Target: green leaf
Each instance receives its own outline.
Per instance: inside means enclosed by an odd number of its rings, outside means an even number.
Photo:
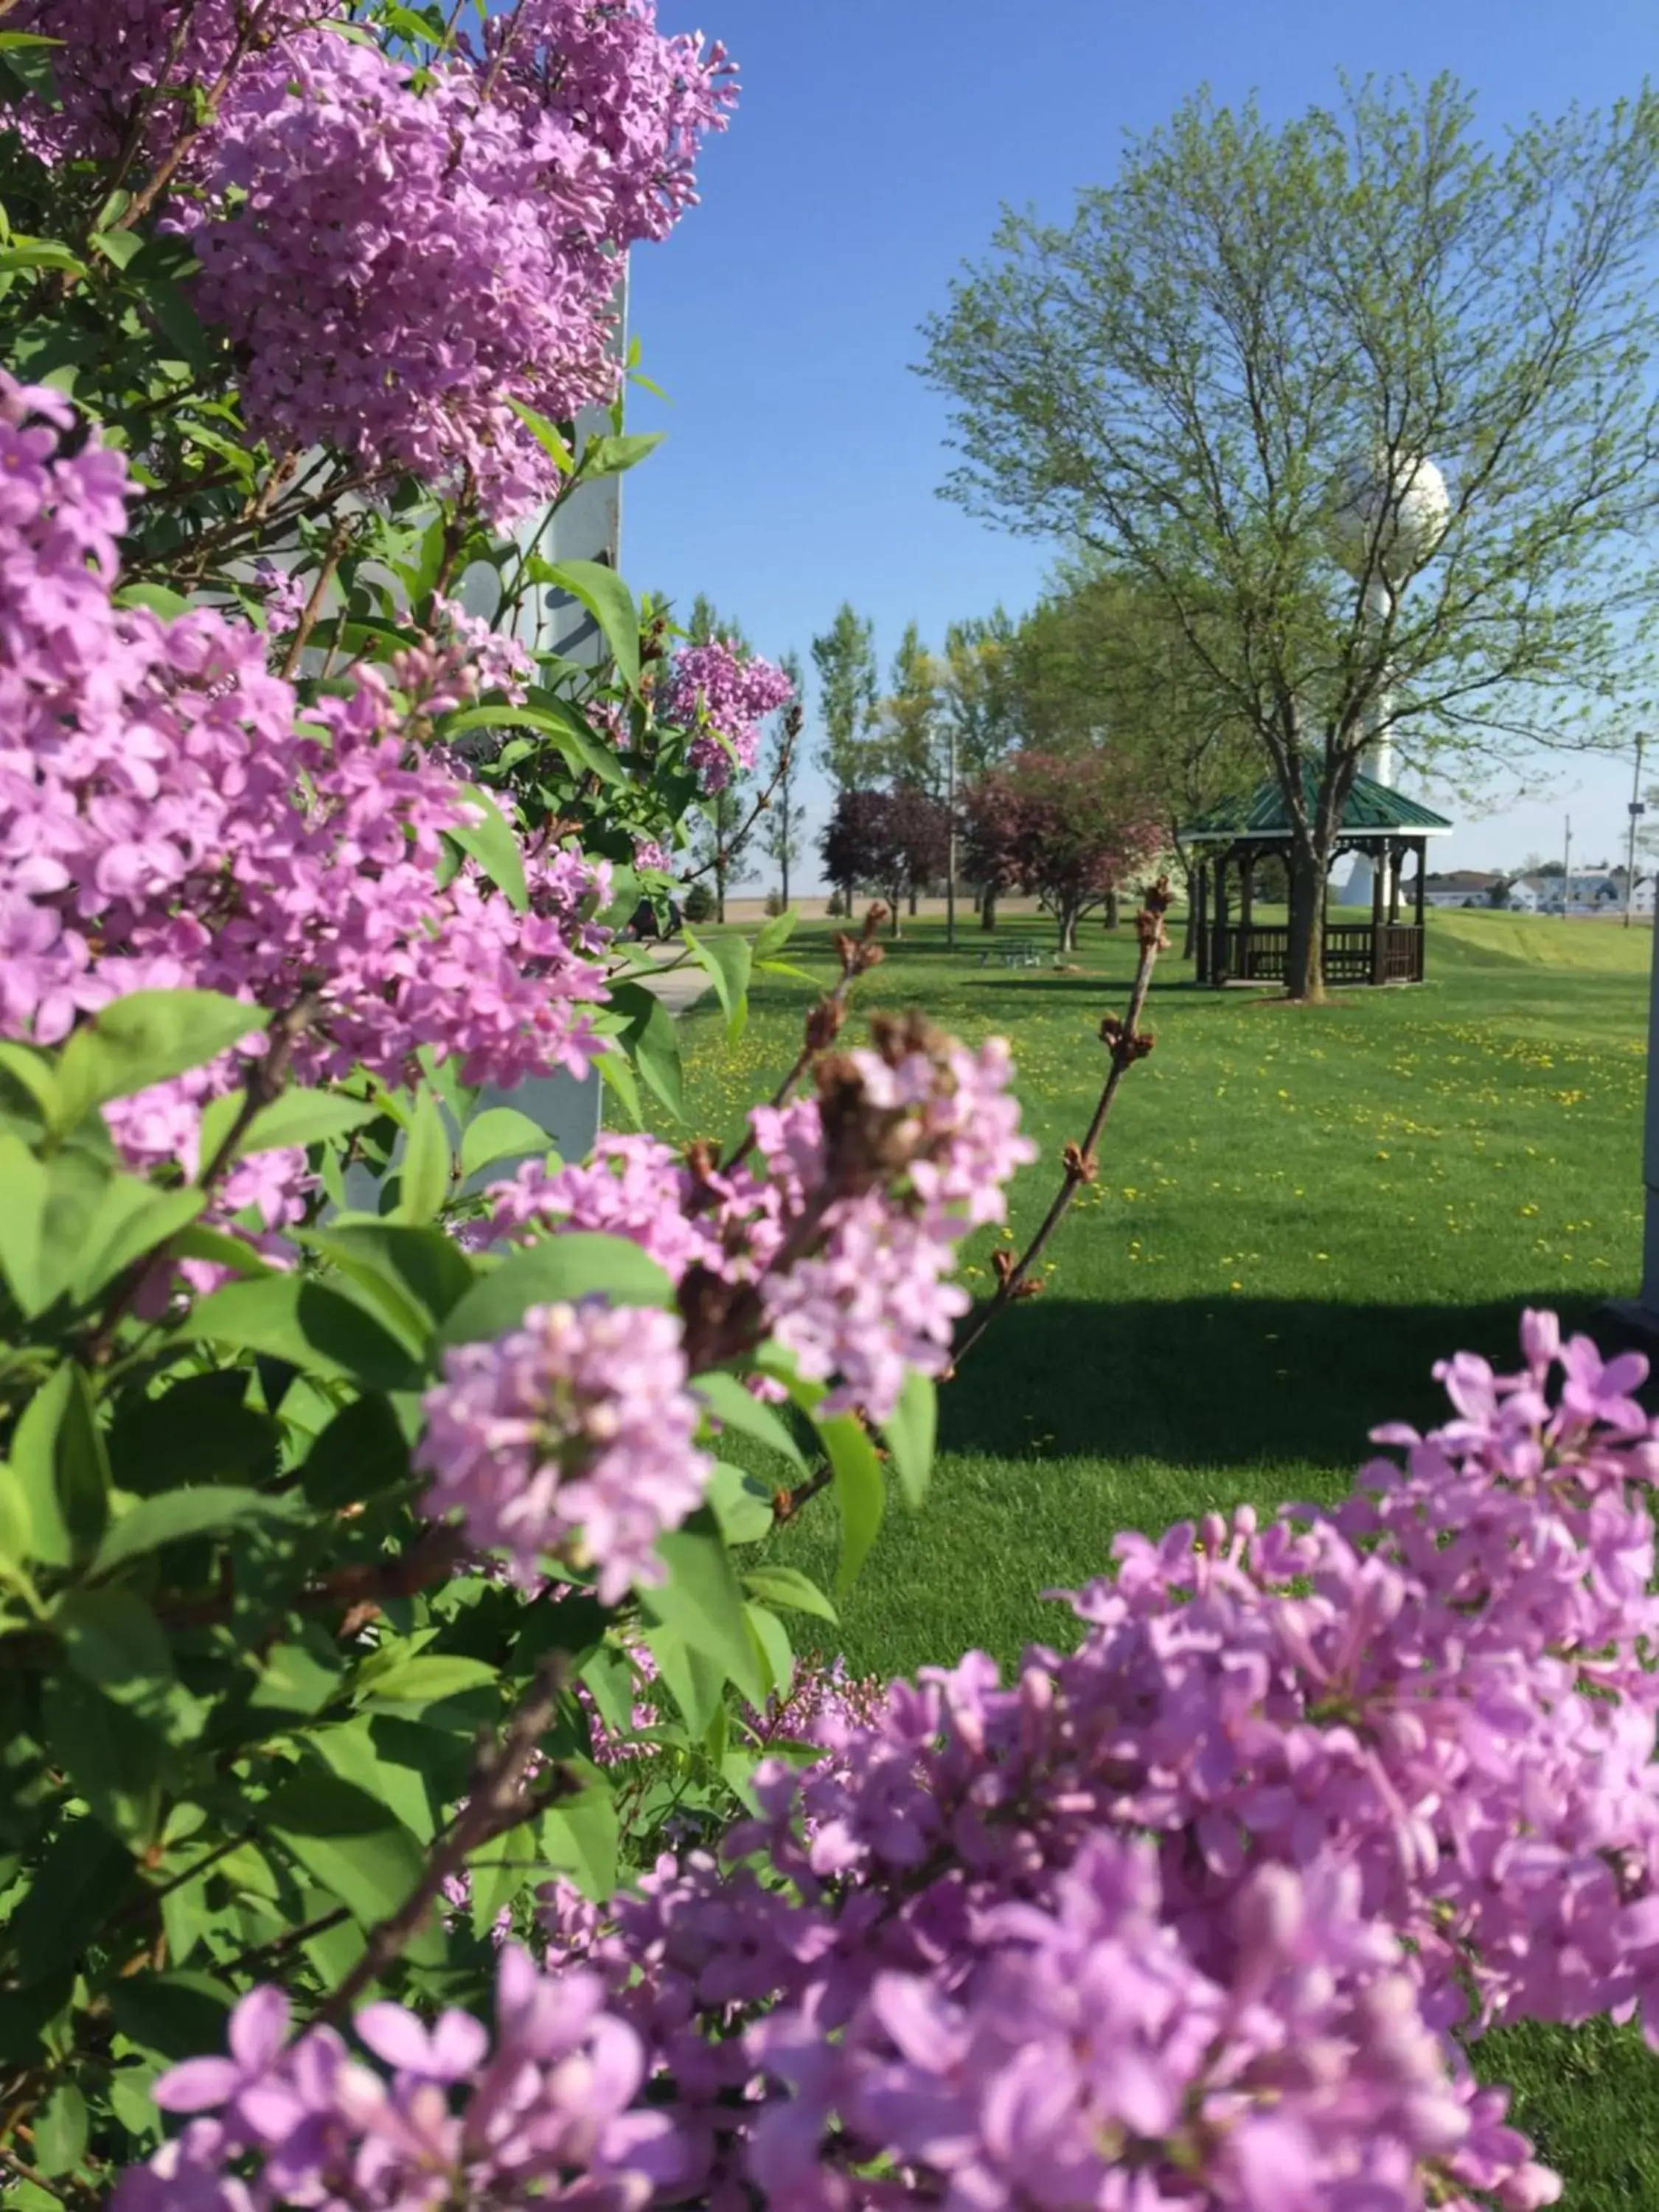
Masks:
[[[68,1292],[70,1277],[77,1272],[94,1222],[104,1204],[106,1189],[117,1170],[113,1160],[101,1157],[82,1143],[79,1133],[47,1163],[47,1199],[43,1224],[37,1291],[46,1310]],[[104,1129],[101,1121],[82,1122],[82,1133]]]
[[[59,1112],[59,1094],[56,1076],[51,1062],[36,1049],[15,1042],[0,1042],[0,1071],[40,1108],[45,1121],[56,1121]]]
[[[829,1597],[801,1571],[786,1565],[770,1565],[746,1571],[741,1579],[750,1595],[768,1604],[787,1607],[838,1625],[838,1615]]]
[[[33,2123],[33,2159],[36,2170],[51,2179],[66,2175],[79,2165],[86,2151],[88,2131],[88,2111],[81,2090],[70,2081],[59,2081]]]
[[[907,1375],[895,1408],[884,1427],[891,1461],[908,1505],[919,1508],[925,1497],[930,1477],[937,1434],[937,1391],[933,1378],[913,1369]]]
[[[584,717],[568,702],[544,690],[532,688],[526,703],[507,706],[482,706],[465,709],[443,720],[442,732],[446,741],[478,728],[500,727],[532,730],[550,739],[576,775],[592,774],[612,787],[624,783],[628,775],[613,755],[599,740]]]
[[[745,1619],[768,1675],[772,1693],[781,1700],[787,1698],[793,1674],[793,1655],[787,1631],[775,1613],[763,1605],[750,1602],[744,1607]]]
[[[631,694],[638,696],[641,678],[640,616],[630,590],[615,570],[599,562],[579,560],[553,563],[550,581],[579,601],[593,617],[609,646],[618,672]]]
[[[65,1567],[95,1547],[103,1532],[109,1483],[107,1460],[87,1376],[74,1364],[67,1362],[58,1367],[27,1404],[13,1437],[9,1462],[27,1503],[32,1530],[33,1557],[45,1565]]]
[[[744,1546],[763,1541],[771,1532],[775,1512],[771,1492],[755,1477],[728,1462],[716,1462],[707,1497],[727,1546]]]
[[[206,1193],[194,1189],[161,1191],[139,1178],[123,1175],[112,1177],[87,1229],[85,1244],[69,1289],[75,1304],[84,1304],[134,1262],[160,1247],[193,1221],[206,1202]]]
[[[793,963],[769,958],[755,963],[757,969],[769,975],[781,975],[818,987],[821,980],[810,972]]]
[[[85,263],[64,246],[51,240],[37,240],[0,248],[0,275],[45,269],[84,276],[88,273]]]
[[[748,1435],[782,1455],[804,1475],[807,1471],[806,1462],[793,1435],[775,1409],[752,1395],[735,1376],[718,1371],[702,1374],[693,1379],[691,1389],[725,1426]]]
[[[331,1510],[362,1501],[408,1478],[410,1445],[387,1399],[372,1393],[348,1406],[320,1432],[301,1470],[301,1478],[307,1501],[319,1509]]]
[[[471,1923],[474,1936],[481,1941],[489,1935],[501,1911],[535,1881],[545,1866],[536,1822],[526,1822],[487,1841],[468,1856],[467,1867],[471,1891]]]
[[[483,818],[477,823],[452,823],[444,834],[475,860],[484,874],[498,886],[516,912],[528,911],[529,896],[521,848],[516,833],[495,800],[477,787],[466,787],[458,794],[465,803],[479,811]]]
[[[418,1092],[400,1169],[399,1202],[393,1219],[416,1225],[431,1221],[439,1213],[447,1195],[453,1162],[448,1131],[434,1093],[423,1085]]]
[[[53,1612],[52,1625],[61,1638],[67,1662],[82,1679],[122,1704],[148,1703],[155,1684],[170,1680],[173,1673],[171,1650],[152,1609],[132,1591],[118,1589],[76,1589],[66,1592]]]
[[[373,1302],[380,1317],[423,1353],[433,1331],[478,1279],[474,1267],[453,1240],[439,1229],[389,1220],[381,1222],[344,1222],[303,1236],[306,1246],[330,1261]]]
[[[607,1902],[615,1893],[618,1881],[619,1824],[615,1800],[610,1788],[599,1780],[574,1796],[563,1798],[542,1817],[541,1847],[547,1863],[569,1875],[584,1894],[593,1902]]]
[[[171,1380],[158,1395],[126,1402],[118,1413],[108,1442],[112,1479],[120,1490],[147,1497],[184,1487],[219,1482],[228,1477],[264,1478],[274,1472],[281,1431],[270,1416],[246,1404],[246,1371],[230,1370]]]
[[[191,604],[188,597],[158,585],[147,583],[131,583],[122,586],[112,595],[114,604],[125,607],[141,608],[155,613],[167,620],[173,620],[189,611]]]
[[[524,402],[509,397],[508,404],[532,434],[537,441],[555,462],[562,475],[569,475],[575,465],[569,445],[550,420]]]
[[[342,1688],[345,1675],[337,1664],[325,1664],[312,1650],[302,1644],[280,1642],[264,1652],[260,1661],[258,1674],[246,1700],[251,1711],[308,1719],[325,1708]]]
[[[727,1018],[728,1042],[736,1043],[741,1036],[747,1020],[746,996],[752,965],[751,948],[746,939],[735,936],[702,940],[688,926],[682,930],[687,945],[709,975]]]
[[[10,1466],[0,1461],[0,1560],[20,1565],[33,1557],[32,1516],[27,1498]]]
[[[663,442],[665,432],[592,437],[584,447],[578,473],[583,480],[623,473],[637,465]]]
[[[139,1855],[155,1839],[161,1808],[161,1771],[164,1749],[161,1738],[132,1708],[132,1698],[116,1703],[110,1695],[68,1672],[50,1676],[42,1692],[41,1716],[46,1746],[54,1762],[63,1766],[96,1820]],[[152,1680],[144,1686],[153,1699],[158,1686]]]
[[[312,1877],[345,1905],[363,1928],[369,1929],[397,1911],[421,1880],[424,1857],[414,1836],[377,1798],[363,1790],[317,1769],[307,1769],[280,1785],[264,1808],[264,1824]]]
[[[25,1317],[32,1317],[41,1310],[40,1284],[42,1239],[48,1188],[46,1172],[27,1146],[15,1133],[0,1134],[0,1272]]]
[[[442,1347],[498,1337],[516,1327],[529,1307],[552,1303],[577,1301],[590,1295],[601,1294],[616,1304],[665,1308],[673,1304],[673,1285],[664,1270],[635,1244],[623,1238],[586,1232],[556,1234],[514,1253],[474,1285],[446,1320],[438,1337]]]
[[[140,2051],[172,2063],[224,2048],[228,2015],[238,1991],[222,1978],[198,1970],[161,1973],[149,1972],[111,1982],[106,1998],[117,2027]]]
[[[368,1662],[359,1672],[358,1684],[362,1698],[377,1702],[430,1705],[477,1688],[498,1686],[501,1678],[499,1668],[477,1659],[440,1654],[410,1653],[405,1651],[389,1654],[385,1664],[377,1668]]]
[[[635,1129],[642,1129],[646,1124],[643,1108],[632,1064],[621,1049],[606,1051],[596,1063],[604,1084],[616,1094]]]
[[[667,1570],[667,1582],[641,1589],[641,1606],[652,1620],[672,1630],[690,1649],[712,1659],[755,1705],[763,1705],[768,1693],[744,1622],[743,1596],[713,1513],[704,1507],[679,1528],[659,1537],[657,1550]]]
[[[875,1447],[860,1419],[850,1413],[817,1421],[814,1425],[834,1470],[834,1485],[842,1524],[842,1546],[836,1581],[836,1594],[844,1598],[854,1583],[883,1523],[886,1498],[885,1483]]]
[[[302,1147],[340,1138],[378,1117],[380,1107],[333,1092],[297,1089],[287,1091],[258,1112],[234,1150],[233,1159],[265,1151]]]
[[[544,1158],[551,1150],[547,1134],[539,1126],[520,1110],[499,1106],[483,1111],[467,1124],[462,1134],[461,1163],[463,1176],[468,1178],[499,1160],[527,1158]]]
[[[642,1079],[676,1119],[684,1119],[684,1079],[677,1024],[658,995],[635,982],[617,982],[611,987],[611,1006],[625,1018],[625,1025],[617,1034],[617,1041]]]
[[[231,1529],[259,1519],[291,1517],[292,1508],[285,1499],[264,1496],[243,1486],[217,1486],[173,1489],[142,1499],[109,1528],[88,1571],[94,1577],[105,1575],[125,1562],[168,1543]]]
[[[94,233],[88,241],[91,249],[118,268],[125,270],[143,249],[146,240],[134,230],[105,230]]]
[[[270,1017],[263,1009],[206,990],[137,991],[114,1001],[70,1036],[58,1066],[59,1096],[56,1127],[72,1128],[90,1109],[109,1099],[128,1097],[214,1060],[243,1038],[267,1028]]]
[[[130,1855],[98,1820],[78,1817],[70,1819],[54,1838],[53,1845],[14,1912],[9,1932],[22,1981],[32,1984],[84,1948],[88,1936],[109,1911],[123,1906],[131,1890],[132,1870]]]
[[[754,941],[753,952],[757,962],[765,961],[774,957],[791,938],[799,924],[799,915],[792,908],[765,921]]]
[[[227,1285],[200,1302],[173,1332],[173,1340],[211,1342],[282,1360],[307,1374],[326,1379],[345,1377],[377,1389],[416,1389],[425,1381],[422,1367],[364,1308],[338,1291],[306,1278],[289,1274]]]

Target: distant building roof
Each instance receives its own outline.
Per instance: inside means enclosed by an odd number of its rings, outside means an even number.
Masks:
[[[1462,891],[1488,890],[1502,879],[1495,872],[1474,870],[1455,870],[1443,873],[1430,873],[1425,878],[1425,889],[1430,891],[1437,890]]]
[[[1449,835],[1452,822],[1405,795],[1362,774],[1356,775],[1339,825],[1338,836],[1350,843],[1383,841],[1391,837]],[[1177,833],[1185,842],[1288,842],[1292,833],[1289,811],[1277,780],[1263,783],[1249,800],[1225,802],[1208,811]],[[1311,768],[1305,772],[1306,804],[1311,811],[1317,801],[1318,772]]]

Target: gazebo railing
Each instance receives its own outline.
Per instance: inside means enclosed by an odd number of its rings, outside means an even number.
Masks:
[[[1424,975],[1424,933],[1413,924],[1328,924],[1325,935],[1325,976],[1334,985],[1422,981]],[[1224,930],[1224,975],[1229,980],[1243,982],[1284,981],[1287,972],[1289,932],[1285,925],[1229,924]]]

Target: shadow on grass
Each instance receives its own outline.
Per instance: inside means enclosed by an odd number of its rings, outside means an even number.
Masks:
[[[1565,1328],[1590,1333],[1610,1355],[1622,1342],[1589,1298],[1570,1302],[1544,1293],[1479,1304],[1360,1304],[1227,1297],[1122,1303],[1037,1298],[1006,1310],[940,1396],[941,1443],[948,1449],[1012,1458],[1089,1454],[1121,1462],[1142,1457],[1194,1468],[1299,1462],[1350,1468],[1367,1455],[1369,1430],[1392,1419],[1430,1426],[1445,1416],[1446,1401],[1431,1368],[1459,1349],[1480,1352],[1504,1372],[1518,1365],[1518,1320],[1524,1305],[1555,1305]]]

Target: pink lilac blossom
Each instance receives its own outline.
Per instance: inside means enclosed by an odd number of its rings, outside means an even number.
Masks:
[[[53,60],[58,106],[33,100],[19,109],[17,121],[27,144],[47,161],[89,157],[106,161],[119,155],[136,124],[143,159],[151,162],[169,150],[193,121],[189,90],[212,91],[294,32],[343,17],[344,8],[327,0],[198,0],[186,8],[178,0],[14,0],[7,27],[59,42]]]
[[[544,1976],[520,1948],[504,1948],[497,1967],[495,2038],[467,2014],[445,2012],[431,2027],[393,2002],[370,2004],[354,2021],[355,2037],[380,2065],[364,2064],[331,2029],[314,2029],[288,2043],[289,2004],[278,1990],[264,1987],[242,1999],[231,2016],[228,2058],[188,2060],[161,2077],[154,2094],[162,2110],[188,2116],[182,2131],[150,2161],[124,2176],[114,2201],[122,2212],[178,2212],[185,2204],[236,2212],[284,2203],[399,2208],[453,2203],[507,2211],[527,2203],[580,2204],[590,2212],[641,2212],[676,2156],[669,2124],[635,2107],[645,2057],[635,2033],[604,2008],[602,1987],[593,1975]],[[226,2170],[251,2156],[260,2172],[252,2190]]]
[[[663,844],[654,840],[636,841],[634,854],[634,865],[639,870],[666,873],[672,872],[674,866],[674,856]]]
[[[521,1238],[543,1228],[600,1231],[639,1243],[692,1297],[696,1270],[753,1291],[753,1342],[720,1347],[722,1358],[749,1351],[768,1333],[792,1353],[803,1376],[833,1384],[823,1404],[831,1412],[858,1407],[879,1420],[894,1410],[909,1369],[937,1376],[948,1365],[954,1325],[970,1302],[950,1277],[961,1237],[1004,1216],[1011,1177],[1036,1152],[1019,1130],[1009,1048],[998,1038],[974,1049],[940,1037],[920,1023],[878,1023],[880,1049],[848,1054],[821,1069],[821,1096],[750,1113],[751,1152],[723,1172],[694,1168],[657,1139],[606,1138],[590,1164],[550,1173],[534,1162],[485,1193],[491,1209],[484,1237]]]
[[[659,35],[650,4],[597,9],[573,0],[530,0],[490,29],[484,55],[456,49],[416,79],[388,52],[322,31],[295,37],[239,78],[199,162],[201,197],[178,208],[201,263],[200,307],[237,347],[249,428],[281,448],[329,444],[375,478],[404,470],[471,497],[498,524],[544,503],[558,489],[558,467],[513,411],[515,399],[557,421],[614,397],[621,375],[612,342],[618,263],[631,244],[663,234],[690,198],[694,149],[704,132],[723,129],[736,93],[722,50]]]
[[[290,686],[268,671],[261,633],[205,610],[170,620],[112,603],[129,488],[124,459],[91,436],[73,453],[61,449],[72,417],[58,394],[28,391],[0,375],[0,1034],[56,1043],[78,1019],[129,991],[190,985],[249,999],[273,1013],[307,1007],[292,1065],[301,1079],[327,1080],[362,1065],[397,1085],[422,1045],[457,1055],[467,1081],[509,1082],[562,1066],[582,1073],[600,1048],[587,1009],[605,996],[599,959],[609,938],[590,918],[608,891],[608,872],[557,846],[527,853],[528,909],[520,913],[468,862],[441,889],[443,833],[474,816],[455,769],[409,744],[404,718],[420,715],[419,697],[400,708],[374,670],[360,668],[354,690],[303,713]],[[114,1110],[130,1157],[143,1163],[193,1155],[191,1119],[207,1098],[240,1080],[234,1055]],[[270,1218],[285,1214],[264,1169],[258,1201]]]
[[[519,1328],[493,1343],[458,1346],[446,1354],[444,1379],[425,1399],[426,1429],[416,1462],[431,1478],[427,1498],[434,1513],[459,1516],[473,1546],[505,1552],[517,1577],[536,1578],[551,1560],[592,1571],[600,1601],[615,1605],[632,1586],[664,1579],[655,1540],[685,1519],[702,1501],[713,1462],[694,1445],[700,1410],[687,1391],[679,1322],[670,1314],[589,1301],[531,1309]]]
[[[1460,2044],[1488,2022],[1643,2009],[1649,2041],[1659,2044],[1659,1812],[1652,1501],[1659,1433],[1635,1399],[1647,1370],[1528,1315],[1519,1374],[1462,1354],[1441,1369],[1454,1417],[1435,1432],[1379,1431],[1406,1459],[1371,1462],[1334,1512],[1305,1506],[1118,1539],[1116,1573],[1075,1597],[1085,1639],[1070,1656],[1035,1647],[1007,1684],[983,1654],[891,1686],[876,1717],[830,1714],[814,1765],[764,1764],[753,1781],[759,1812],[727,1832],[720,1855],[670,1856],[608,1906],[544,1892],[545,1978],[631,2031],[642,2101],[670,2134],[652,2179],[661,2205],[761,2200],[806,2212],[886,2212],[936,2203],[972,2212],[1208,2205],[1222,2212],[1531,2211],[1560,2193],[1506,2119],[1504,2092],[1474,2085]],[[230,2113],[229,2135],[185,2136],[124,2185],[123,2212],[231,2203],[225,2167],[249,2143],[261,2205],[287,2185],[274,2130],[248,2137],[258,2085],[299,2065],[265,2025],[162,2101]]]
[[[793,685],[783,672],[758,656],[744,654],[726,641],[688,647],[676,657],[659,718],[670,726],[698,731],[686,755],[688,765],[701,775],[704,789],[711,793],[727,787],[737,769],[752,771],[758,759],[761,725],[766,717],[789,704],[794,696]]]

